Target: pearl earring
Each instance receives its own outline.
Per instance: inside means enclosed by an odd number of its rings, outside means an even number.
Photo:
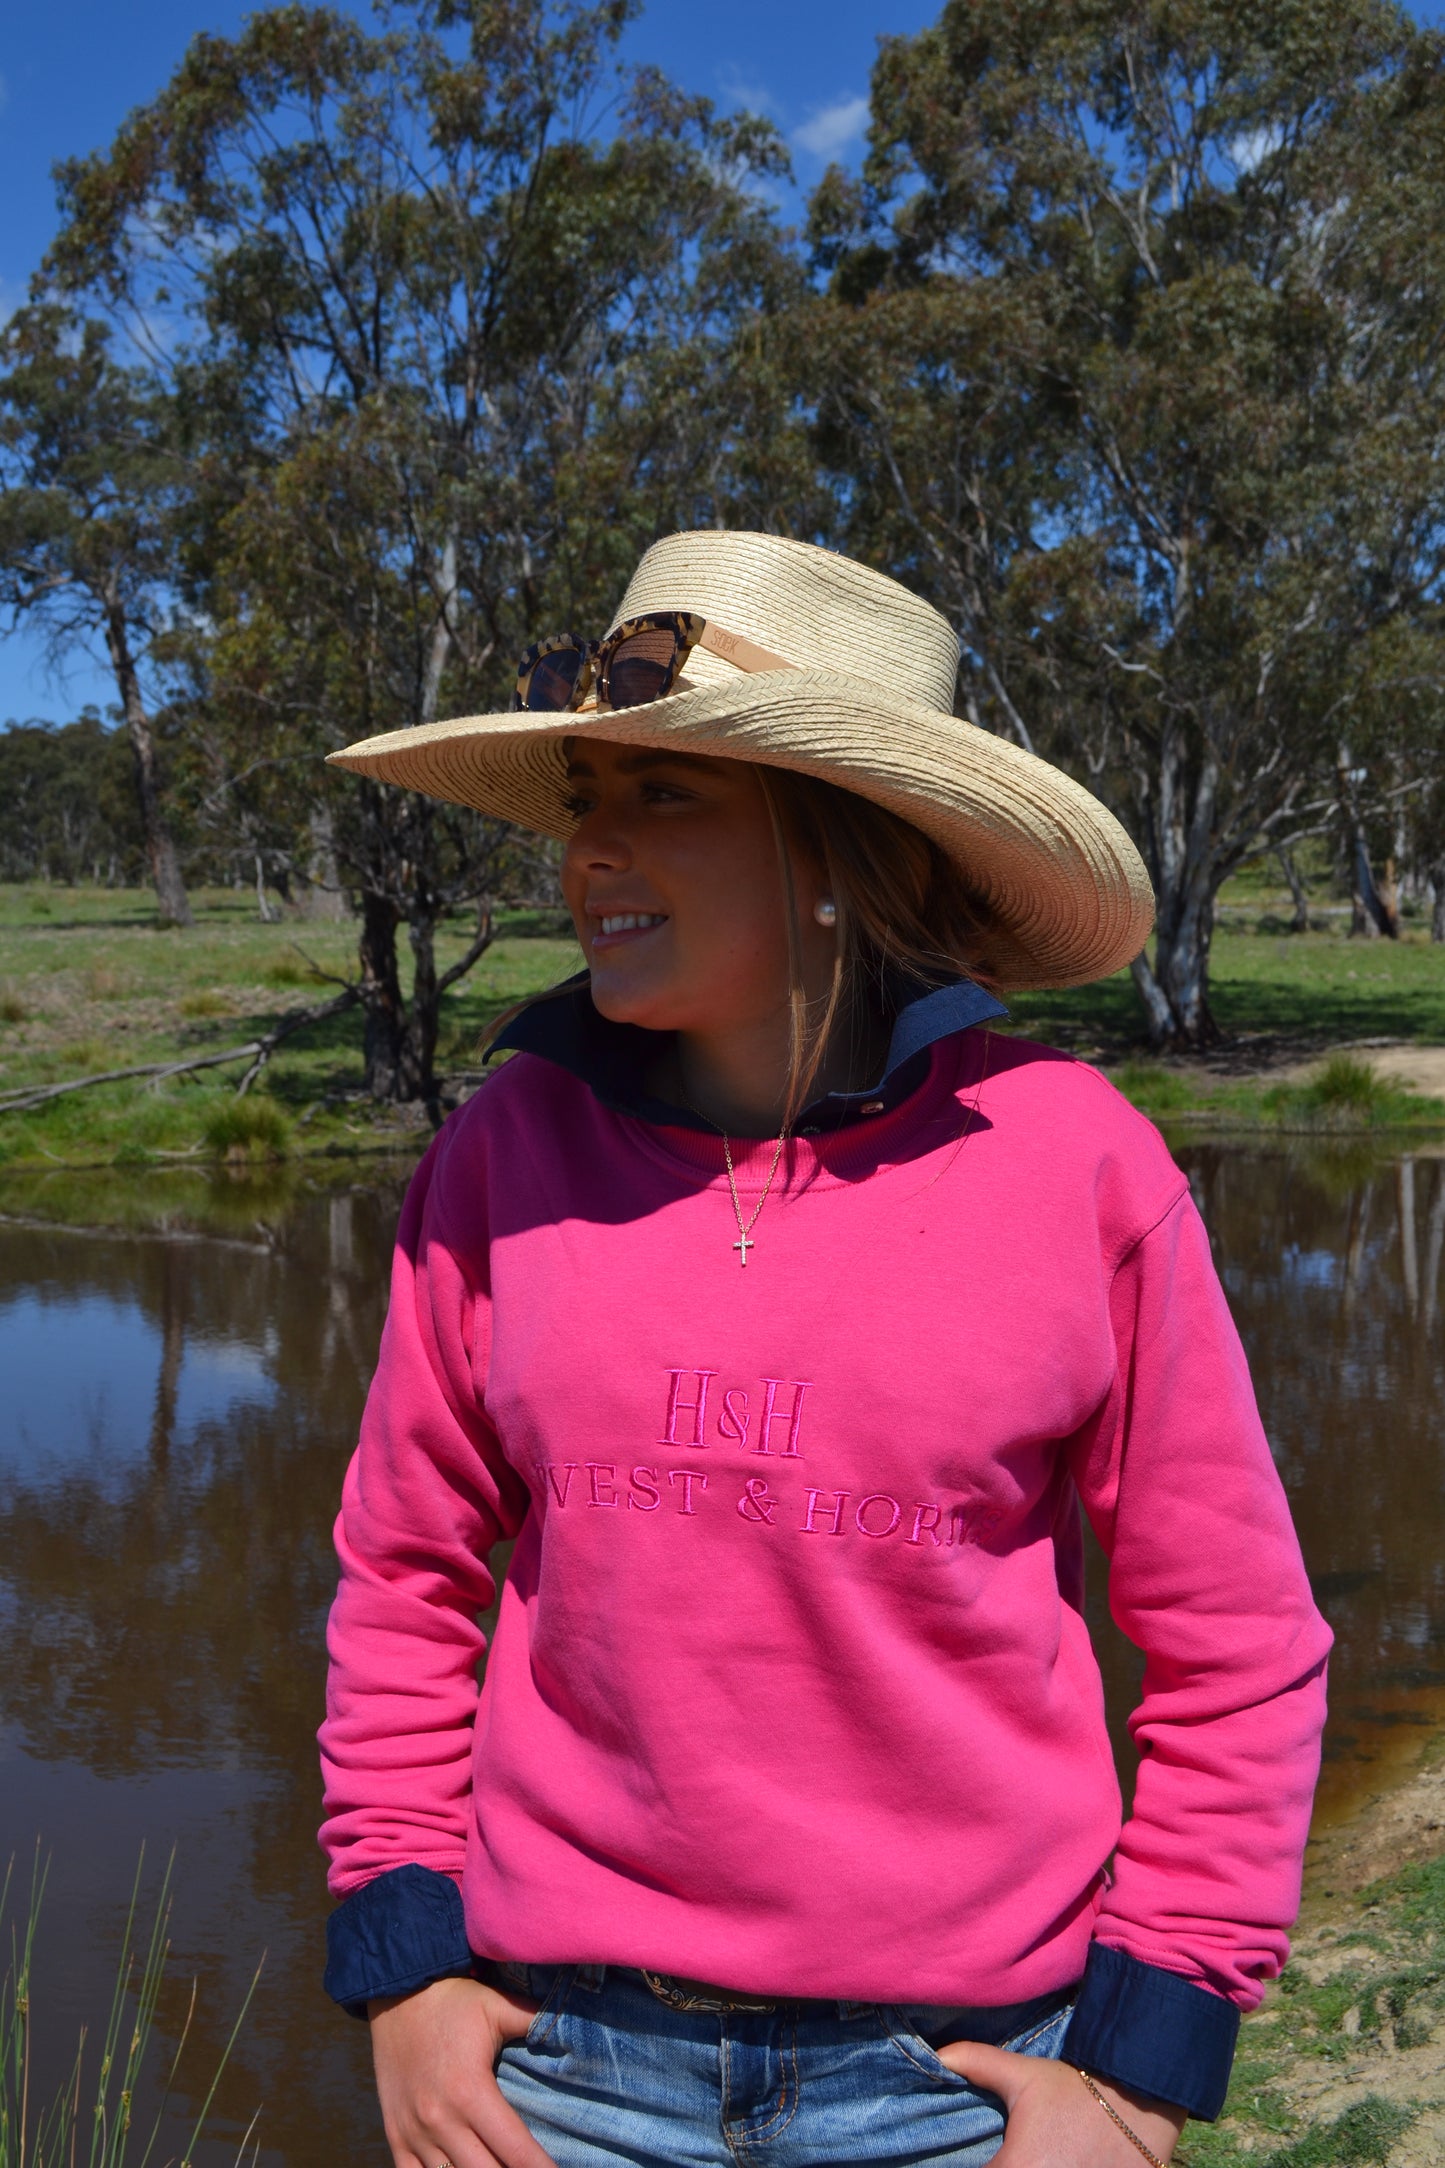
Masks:
[[[820,926],[831,928],[837,924],[837,905],[831,897],[822,897],[814,906],[814,918]]]

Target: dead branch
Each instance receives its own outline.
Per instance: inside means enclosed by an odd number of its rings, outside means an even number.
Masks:
[[[271,1240],[252,1240],[213,1233],[205,1229],[163,1226],[134,1228],[122,1225],[89,1225],[34,1215],[0,1212],[0,1226],[45,1234],[80,1236],[93,1241],[151,1241],[172,1244],[201,1244],[268,1255],[275,1254],[276,1244]]]
[[[359,990],[349,988],[331,1002],[288,1013],[268,1032],[240,1045],[177,1062],[148,1064],[93,1074],[61,1084],[36,1088],[21,1087],[0,1094],[0,1114],[24,1111],[65,1095],[108,1082],[147,1078],[155,1081],[249,1058],[252,1064],[240,1086],[243,1091],[282,1041],[296,1031],[349,1009],[360,999]]]
[[[464,954],[439,977],[437,988],[438,999],[471,970],[474,965],[492,944],[496,936],[494,917],[489,905],[481,904],[478,909],[477,928],[472,940]]]

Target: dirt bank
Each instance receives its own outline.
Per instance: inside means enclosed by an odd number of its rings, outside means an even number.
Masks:
[[[1426,1096],[1445,1099],[1445,1047],[1401,1045],[1394,1047],[1368,1051],[1367,1056],[1377,1073],[1389,1081],[1407,1086]]]
[[[1191,2136],[1185,2152],[1200,2168],[1273,2161],[1283,2168],[1344,2168],[1346,2163],[1379,2164],[1379,2168],[1441,2168],[1445,2161],[1445,1735],[1436,1735],[1421,1765],[1399,1786],[1373,1799],[1311,1846],[1304,1905],[1290,1968],[1243,2029],[1229,2109],[1214,2130]]]

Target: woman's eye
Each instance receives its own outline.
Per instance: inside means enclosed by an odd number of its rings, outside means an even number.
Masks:
[[[645,784],[643,794],[645,802],[656,804],[669,804],[689,802],[693,794],[680,787],[667,785],[658,781]]]
[[[592,810],[594,801],[581,792],[569,794],[563,801],[563,809],[574,819],[580,821]]]

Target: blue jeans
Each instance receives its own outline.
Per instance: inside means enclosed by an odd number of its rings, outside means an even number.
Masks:
[[[876,2162],[892,2168],[982,2168],[1003,2144],[1002,2103],[947,2069],[928,2042],[970,2037],[1036,2056],[1058,2056],[1071,2011],[1066,1995],[1003,2008],[966,2009],[813,2001],[758,2011],[669,2006],[637,1971],[616,1967],[510,1966],[492,1969],[496,1981],[530,1992],[542,2005],[525,2039],[508,2046],[497,2065],[500,2089],[560,2168],[829,2168]]]

